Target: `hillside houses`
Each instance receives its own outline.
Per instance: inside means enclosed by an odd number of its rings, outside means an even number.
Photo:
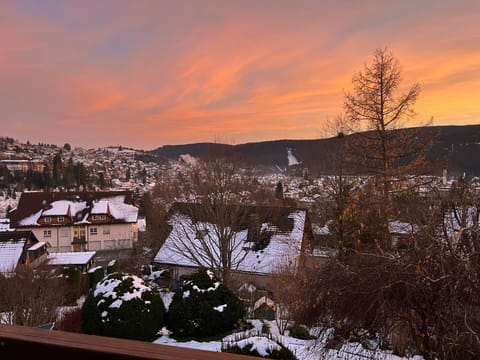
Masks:
[[[38,239],[49,243],[53,252],[64,252],[93,250],[131,249],[138,238],[138,230],[137,225],[138,209],[134,204],[131,192],[121,191],[112,191],[108,192],[24,192],[21,196],[17,208],[9,214],[11,229],[32,231]]]
[[[41,172],[44,170],[45,164],[42,160],[31,160],[17,159],[12,160],[0,160],[0,166],[5,166],[8,170],[12,172],[21,171],[25,172],[28,171]]]
[[[47,144],[41,144],[21,143],[13,139],[0,137],[0,169],[4,168],[14,175],[26,174],[28,172],[52,172],[54,158],[59,155],[63,163],[83,164],[89,173],[89,187],[99,189],[131,190],[140,195],[152,187],[160,170],[161,166],[153,161],[151,157],[143,157],[144,151],[123,148],[119,146],[115,147],[108,147],[86,150],[77,146],[73,149]]]

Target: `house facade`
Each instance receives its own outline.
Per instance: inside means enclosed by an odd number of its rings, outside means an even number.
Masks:
[[[93,251],[123,249],[130,249],[138,239],[138,228],[137,224],[138,210],[133,201],[132,192],[122,191],[111,191],[109,192],[24,192],[20,198],[17,208],[9,214],[10,226],[15,229],[32,231],[38,239],[50,243],[50,252]]]
[[[9,171],[13,173],[19,171],[25,172],[29,170],[36,172],[41,172],[44,170],[45,164],[43,161],[37,160],[0,160],[0,165],[4,165]]]

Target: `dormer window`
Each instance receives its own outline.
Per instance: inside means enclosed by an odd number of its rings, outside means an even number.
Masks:
[[[58,224],[59,223],[63,223],[64,221],[64,216],[58,216],[57,219]]]
[[[196,238],[200,240],[202,240],[207,236],[209,232],[208,233],[208,229],[200,229],[196,231]]]
[[[106,219],[106,215],[93,215],[92,219],[95,221],[105,221]]]
[[[44,218],[45,223],[51,223],[51,217],[48,217],[48,216]]]

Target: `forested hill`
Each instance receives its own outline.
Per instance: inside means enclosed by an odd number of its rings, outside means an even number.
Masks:
[[[339,147],[339,142],[337,138],[329,138],[325,139],[305,140],[281,140],[231,145],[211,143],[201,143],[181,145],[166,145],[151,152],[165,159],[178,159],[181,155],[188,154],[195,157],[204,158],[212,155],[225,154],[240,160],[245,164],[259,168],[282,171],[297,167],[307,168],[314,174],[332,174],[335,168],[334,164]],[[405,129],[401,131],[417,131],[418,141],[428,142],[433,138],[433,143],[429,148],[427,157],[435,174],[440,174],[444,169],[448,169],[449,173],[459,175],[464,173],[471,176],[480,176],[480,125],[467,125],[463,126],[435,126],[423,128]]]

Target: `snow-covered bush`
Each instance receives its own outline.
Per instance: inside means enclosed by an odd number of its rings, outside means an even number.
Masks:
[[[245,310],[242,302],[235,294],[217,280],[211,271],[200,270],[200,271],[192,275],[190,279],[185,281],[179,290],[175,294],[169,307],[168,318],[168,328],[173,332],[173,336],[177,338],[205,338],[223,334],[233,329],[237,323],[242,320],[245,315]]]
[[[146,285],[143,280],[136,276],[117,272],[110,274],[98,283],[88,296],[82,308],[82,329],[83,333],[140,340],[151,341],[163,326],[166,312],[161,298],[157,291]]]
[[[281,343],[267,336],[252,336],[230,343],[222,345],[222,352],[226,352],[272,359],[293,360],[297,359],[293,353]]]

